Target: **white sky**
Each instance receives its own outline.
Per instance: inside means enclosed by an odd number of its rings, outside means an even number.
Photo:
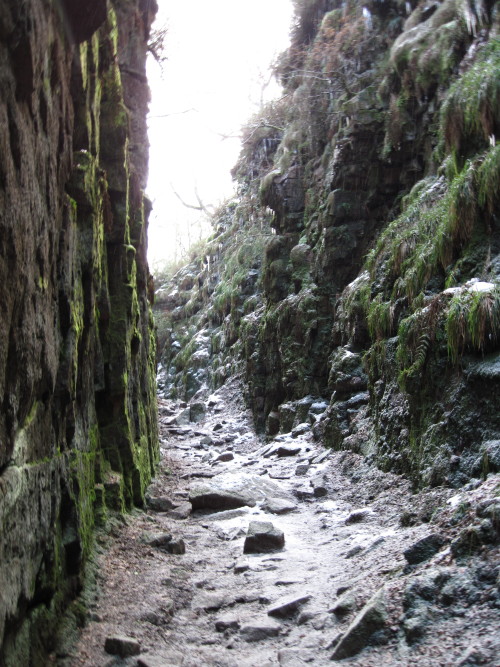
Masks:
[[[216,205],[232,194],[233,188],[229,171],[236,162],[240,149],[239,139],[222,139],[220,135],[238,135],[241,127],[257,109],[263,79],[268,77],[267,68],[271,61],[288,46],[292,11],[290,0],[159,0],[159,11],[155,26],[168,25],[166,49],[168,58],[162,73],[154,61],[149,63],[148,74],[152,95],[149,123],[150,157],[148,193],[155,205],[150,220],[148,258],[153,269],[163,259],[174,256],[176,229],[187,237],[187,228],[200,219],[200,214],[183,206],[173,193],[171,185],[186,203],[196,204],[195,187],[205,204]],[[275,83],[267,89],[266,94],[280,95]]]

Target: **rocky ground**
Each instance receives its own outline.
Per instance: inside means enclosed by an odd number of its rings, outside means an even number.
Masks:
[[[324,665],[341,660],[348,665],[500,665],[500,568],[499,547],[500,516],[499,475],[491,475],[460,490],[438,488],[414,495],[405,479],[373,469],[359,456],[345,452],[329,452],[313,441],[306,425],[265,444],[254,435],[236,381],[199,404],[188,406],[161,401],[162,461],[158,477],[150,488],[147,509],[109,524],[108,532],[99,536],[98,594],[90,603],[87,622],[77,645],[53,657],[59,665],[226,667]]]

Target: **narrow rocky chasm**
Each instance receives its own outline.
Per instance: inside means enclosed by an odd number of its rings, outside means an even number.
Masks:
[[[325,450],[298,429],[266,443],[256,438],[243,403],[241,383],[235,378],[202,403],[186,404],[160,400],[161,471],[148,490],[148,509],[130,514],[98,536],[97,593],[88,597],[89,620],[76,647],[65,646],[54,659],[58,665],[115,665],[203,667],[327,665],[339,660],[351,665],[499,665],[500,597],[498,591],[499,549],[491,544],[498,529],[498,500],[494,476],[459,491],[441,488],[414,495],[404,478],[375,469],[354,453]]]

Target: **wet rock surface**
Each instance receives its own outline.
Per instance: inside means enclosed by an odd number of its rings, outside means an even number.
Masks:
[[[496,630],[500,620],[498,522],[495,512],[499,475],[491,475],[468,490],[433,489],[414,495],[405,479],[371,468],[361,456],[340,451],[323,458],[321,448],[305,434],[292,439],[307,456],[310,467],[299,483],[294,472],[301,454],[264,456],[265,446],[254,436],[236,384],[216,392],[217,413],[207,400],[206,419],[178,435],[163,429],[161,471],[148,491],[150,498],[170,498],[176,507],[194,498],[200,486],[199,472],[208,469],[215,474],[205,486],[245,494],[252,502],[228,509],[193,503],[193,512],[181,521],[150,505],[113,527],[112,534],[101,538],[99,565],[100,595],[89,605],[87,625],[77,646],[54,659],[60,666],[120,664],[240,667],[344,664],[364,666],[385,665],[498,665],[500,645]],[[285,542],[279,551],[243,554],[250,524],[269,524],[284,534]],[[132,638],[140,647],[140,654],[122,659],[106,654],[107,638]],[[218,439],[232,432],[233,461],[216,460],[225,445],[197,446],[204,433],[211,434],[219,423]],[[163,548],[182,541],[186,551]],[[320,481],[325,495],[314,495]],[[161,402],[160,408],[185,409]],[[451,544],[462,544],[455,557]],[[407,554],[418,553],[409,566]],[[463,555],[467,538],[470,551]],[[201,463],[208,452],[211,459]]]

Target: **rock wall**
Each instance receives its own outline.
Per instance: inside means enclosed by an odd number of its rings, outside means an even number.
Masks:
[[[144,65],[149,28],[156,8],[151,0],[20,1],[4,0],[0,14],[0,296],[0,665],[44,665],[56,639],[55,628],[66,606],[82,587],[85,563],[91,549],[93,527],[104,521],[108,509],[121,511],[141,502],[158,457],[155,387],[155,341],[148,292],[149,273],[146,260],[146,228],[150,205],[143,192],[147,175],[146,111],[149,97]]]
[[[458,484],[500,469],[500,444],[498,395],[500,328],[499,146],[500,89],[499,85],[500,21],[499,4],[488,0],[444,0],[435,2],[296,0],[296,17],[290,49],[282,55],[277,70],[286,90],[282,101],[253,120],[236,173],[243,194],[260,189],[261,205],[275,212],[270,224],[272,234],[263,251],[253,304],[242,315],[231,348],[246,378],[247,396],[258,427],[270,436],[306,422],[327,446],[361,452],[382,467],[409,474],[416,484]],[[192,349],[168,350],[183,374],[189,373],[191,352],[200,348],[191,332]],[[190,313],[181,309],[176,321],[190,324]],[[207,346],[205,367],[210,368],[215,353]],[[262,159],[272,145],[266,170]],[[240,235],[248,228],[244,221],[237,227]],[[232,304],[225,316],[234,320]]]

